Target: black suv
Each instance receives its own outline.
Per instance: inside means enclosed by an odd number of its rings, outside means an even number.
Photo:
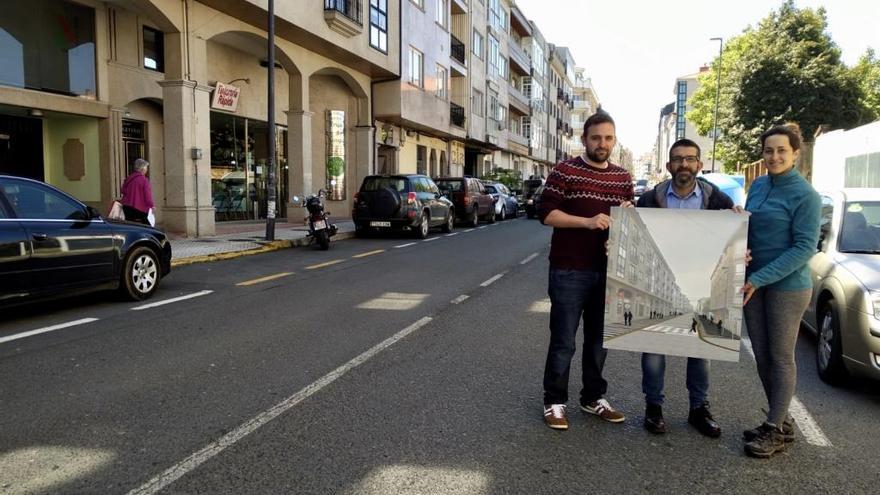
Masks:
[[[370,231],[408,231],[420,238],[426,238],[430,228],[439,226],[447,233],[452,231],[455,217],[454,208],[451,201],[441,194],[437,186],[429,176],[412,174],[410,175],[375,175],[365,177],[359,192],[355,195],[352,216],[356,234],[360,236]]]

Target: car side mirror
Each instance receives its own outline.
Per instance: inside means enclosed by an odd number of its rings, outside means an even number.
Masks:
[[[435,199],[439,199],[442,196],[440,192],[435,192],[434,195]]]
[[[102,218],[101,217],[101,215],[99,211],[95,208],[91,206],[87,206],[87,217],[89,220]]]

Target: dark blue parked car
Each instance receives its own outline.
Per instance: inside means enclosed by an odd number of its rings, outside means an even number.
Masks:
[[[19,177],[0,175],[0,307],[46,298],[65,296],[100,290],[116,289],[132,300],[143,300],[154,294],[162,277],[170,272],[171,247],[164,232],[146,225],[104,219],[99,212],[56,188],[41,182]]]

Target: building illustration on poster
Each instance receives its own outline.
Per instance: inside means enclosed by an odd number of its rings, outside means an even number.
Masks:
[[[613,208],[609,244],[609,257],[606,283],[605,348],[732,361],[738,360],[742,322],[742,297],[740,290],[744,282],[748,221],[748,215],[724,211],[661,209]]]

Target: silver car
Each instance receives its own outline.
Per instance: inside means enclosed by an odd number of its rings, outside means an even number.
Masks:
[[[822,218],[820,242],[816,253],[809,262],[813,283],[812,299],[803,319],[803,324],[818,335],[817,362],[820,378],[829,383],[839,383],[850,374],[880,379],[880,188],[856,188],[820,193],[822,200]]]

